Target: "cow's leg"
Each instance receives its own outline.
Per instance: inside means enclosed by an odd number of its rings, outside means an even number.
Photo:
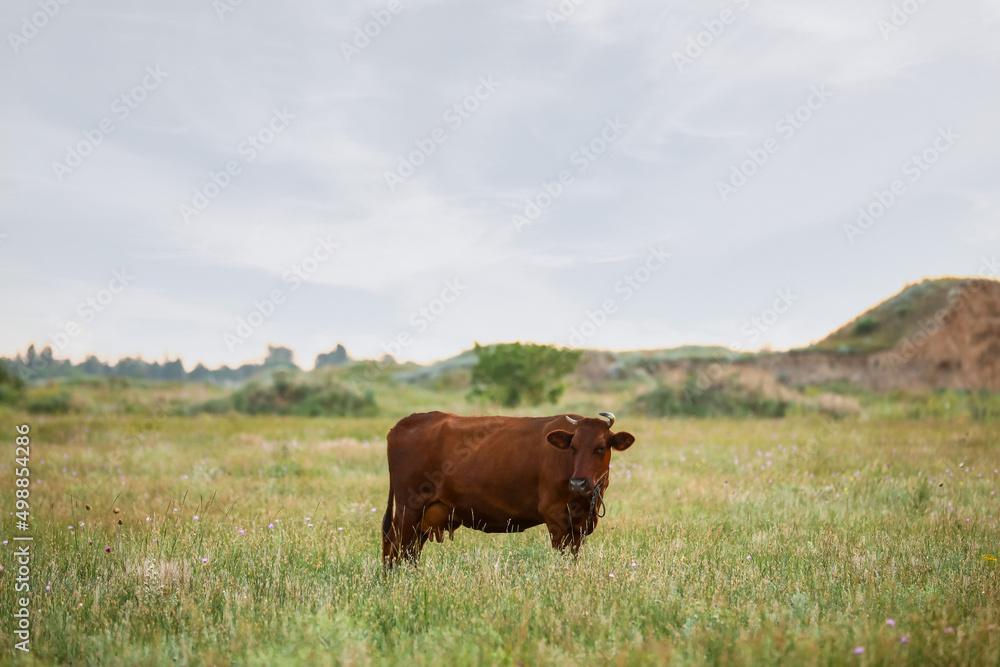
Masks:
[[[568,547],[573,555],[577,555],[586,534],[586,526],[587,508],[582,502],[575,501],[556,507],[550,507],[545,516],[545,521],[550,533],[553,548],[563,551]]]
[[[391,567],[395,560],[398,547],[398,540],[394,540],[395,531],[393,520],[393,502],[394,498],[391,486],[390,487],[387,508],[383,518],[382,527],[382,556],[383,566]]]
[[[570,538],[568,531],[569,527],[564,517],[555,517],[550,519],[546,519],[546,526],[548,529],[551,540],[551,544],[554,549],[561,551],[565,550]]]
[[[425,537],[420,526],[422,510],[404,506],[402,512],[397,513],[393,526],[397,526],[397,541],[398,547],[397,558],[405,559],[415,563],[419,557],[420,551]]]

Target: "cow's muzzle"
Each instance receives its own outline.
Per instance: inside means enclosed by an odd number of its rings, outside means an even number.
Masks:
[[[569,480],[569,489],[571,493],[580,494],[586,494],[588,491],[588,480],[584,478],[574,478]]]

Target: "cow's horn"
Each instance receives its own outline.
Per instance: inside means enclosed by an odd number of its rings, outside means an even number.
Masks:
[[[615,417],[613,413],[607,412],[600,412],[599,416],[607,420],[609,429],[612,427],[615,421]]]
[[[566,418],[571,424],[576,425],[578,422],[578,420],[575,420],[568,415],[565,415]]]

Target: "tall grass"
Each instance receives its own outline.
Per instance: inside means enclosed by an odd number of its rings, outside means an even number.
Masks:
[[[960,425],[947,421],[694,420],[621,419],[619,426],[637,435],[637,445],[614,456],[607,515],[576,560],[551,551],[542,527],[514,535],[488,535],[459,529],[453,543],[427,545],[420,566],[384,573],[379,562],[379,527],[387,490],[384,437],[393,420],[229,416],[159,417],[150,429],[129,417],[9,415],[32,425],[33,651],[27,662],[117,665],[148,664],[570,664],[593,663],[658,664],[995,664],[1000,657],[998,562],[982,557],[998,555],[999,426],[993,421]],[[0,615],[10,620],[15,600],[13,542],[0,552]],[[0,466],[3,508],[13,510],[13,452]],[[12,517],[4,512],[4,536],[15,534]],[[9,638],[2,650],[8,661],[14,654]]]

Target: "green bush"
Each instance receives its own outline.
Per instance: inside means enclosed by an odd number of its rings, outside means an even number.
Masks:
[[[858,319],[854,327],[856,335],[866,335],[872,333],[878,326],[878,322],[874,317],[867,315]]]
[[[15,404],[19,402],[23,396],[25,388],[25,383],[23,379],[15,373],[9,372],[6,361],[0,359],[0,404]]]
[[[374,416],[379,412],[372,391],[359,395],[347,388],[332,384],[319,385],[297,382],[286,372],[275,373],[273,383],[265,385],[252,383],[235,392],[231,398],[232,408],[240,412],[257,415],[264,414],[310,416]],[[219,400],[202,405],[203,412],[223,412],[223,405]]]
[[[72,409],[72,393],[68,390],[64,388],[47,388],[29,396],[26,408],[29,413],[36,414],[67,414]]]
[[[662,385],[638,397],[633,403],[633,409],[648,417],[682,416],[701,417],[746,417],[777,418],[784,417],[790,404],[782,399],[765,396],[762,392],[749,390],[732,381],[715,383],[704,389],[696,386],[695,377],[690,375],[684,387],[677,387]]]
[[[470,400],[482,398],[499,403],[505,407],[516,407],[523,402],[533,406],[546,402],[556,404],[566,389],[562,379],[576,368],[582,352],[577,350],[560,349],[553,346],[517,343],[485,346],[476,343],[475,350],[478,360],[473,369],[471,378],[472,388],[468,396]]]

